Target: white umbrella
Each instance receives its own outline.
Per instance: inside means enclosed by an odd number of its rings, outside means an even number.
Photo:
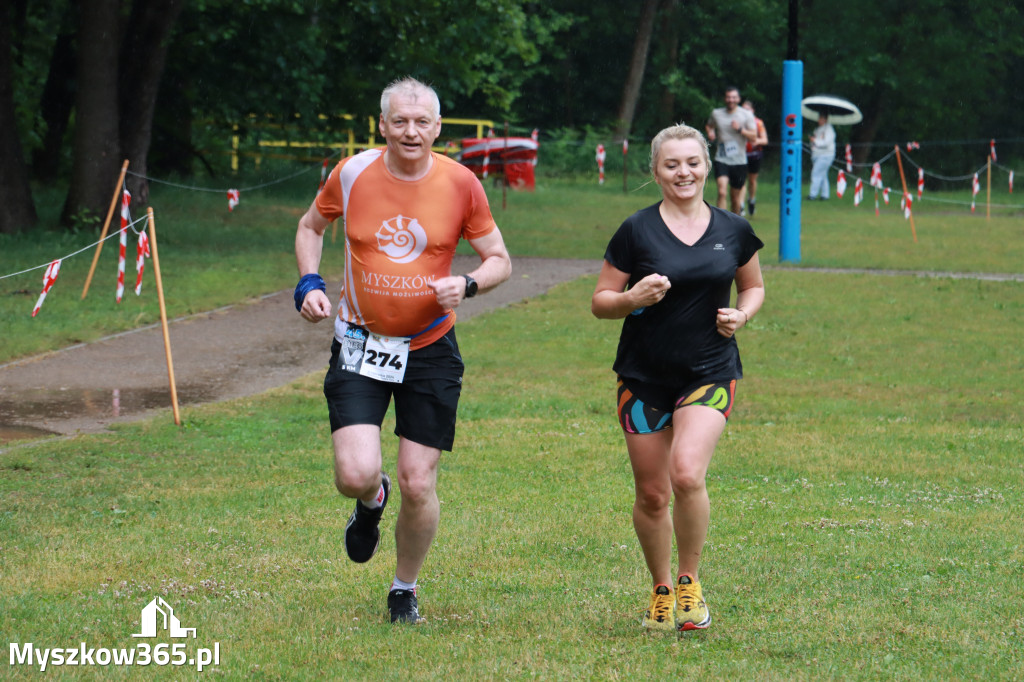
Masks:
[[[801,114],[808,119],[817,120],[821,114],[826,114],[830,123],[840,125],[852,125],[858,123],[863,119],[863,115],[857,106],[845,99],[829,95],[815,95],[803,99],[801,105]]]

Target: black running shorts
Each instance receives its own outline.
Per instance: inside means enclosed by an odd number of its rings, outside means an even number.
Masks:
[[[454,441],[457,407],[460,395],[464,368],[454,328],[431,345],[410,352],[403,383],[384,382],[338,368],[340,344],[335,338],[329,367],[324,382],[324,392],[327,402],[332,432],[345,426],[360,424],[381,425],[393,395],[395,401],[396,435],[425,446],[451,451]]]
[[[757,174],[760,172],[763,155],[761,152],[754,154],[748,154],[747,159],[747,169],[748,175]]]
[[[716,179],[723,176],[728,176],[730,187],[734,189],[742,189],[745,185],[747,180],[748,170],[747,164],[737,165],[732,165],[716,162],[714,165],[714,172]]]

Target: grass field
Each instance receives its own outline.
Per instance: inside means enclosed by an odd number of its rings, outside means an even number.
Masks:
[[[468,367],[456,446],[441,464],[442,525],[419,586],[426,627],[394,629],[386,623],[384,600],[394,566],[393,512],[385,514],[381,554],[364,567],[348,563],[339,539],[351,506],[333,491],[320,377],[311,376],[257,397],[185,410],[181,429],[163,419],[122,426],[111,433],[9,448],[0,453],[0,632],[7,641],[50,647],[134,648],[142,608],[159,594],[197,635],[186,650],[220,645],[221,661],[204,672],[229,679],[645,679],[667,676],[708,679],[1019,679],[1024,677],[1024,546],[1018,526],[1024,499],[1024,394],[1019,340],[1024,322],[1024,284],[1013,282],[768,270],[766,307],[739,338],[746,371],[737,406],[708,475],[713,517],[701,575],[715,620],[709,632],[681,637],[646,634],[638,628],[649,585],[630,521],[631,479],[614,413],[612,361],[619,325],[589,316],[592,277],[561,286],[544,296],[460,324],[460,342]],[[900,217],[832,202],[805,206],[803,265],[1021,273],[1020,215],[985,218],[919,210],[917,245]],[[561,190],[514,197],[503,214],[498,195],[491,202],[515,254],[598,257],[621,218],[650,199],[567,184]],[[298,209],[270,200],[252,208],[268,221],[254,224],[195,207],[195,222],[222,221],[224,231],[252,236],[216,247],[239,269],[227,277],[240,297],[292,285],[288,249]],[[114,679],[201,677],[185,666],[146,669],[50,667],[50,676]],[[172,254],[211,230],[167,220],[166,270],[186,269],[191,258]],[[777,250],[774,209],[762,199],[756,226],[768,245],[761,261],[771,265]],[[230,292],[181,295],[183,310],[200,306]],[[66,316],[78,320],[78,292],[69,277]],[[6,664],[5,678],[34,679],[31,666]],[[385,466],[394,469],[393,436],[386,436]],[[86,300],[97,320],[112,306]]]

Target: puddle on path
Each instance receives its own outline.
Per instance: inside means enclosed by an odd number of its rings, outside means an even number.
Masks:
[[[57,435],[55,432],[48,431],[28,426],[16,426],[0,424],[0,445],[20,440],[32,440]]]
[[[89,389],[37,390],[22,392],[14,399],[0,398],[0,444],[17,440],[55,435],[54,432],[25,424],[45,420],[91,419],[104,420],[141,413],[151,409],[171,408],[171,400],[168,388],[157,389]],[[203,402],[212,398],[213,392],[200,387],[178,387],[179,405]]]

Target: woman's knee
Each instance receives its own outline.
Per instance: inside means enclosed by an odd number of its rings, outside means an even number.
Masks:
[[[655,514],[663,512],[668,508],[672,498],[672,492],[671,487],[659,484],[637,484],[636,489],[636,507],[647,514]]]
[[[673,471],[671,475],[671,480],[673,492],[677,495],[686,496],[702,492],[706,486],[706,471],[693,468],[687,468],[683,467]]]

